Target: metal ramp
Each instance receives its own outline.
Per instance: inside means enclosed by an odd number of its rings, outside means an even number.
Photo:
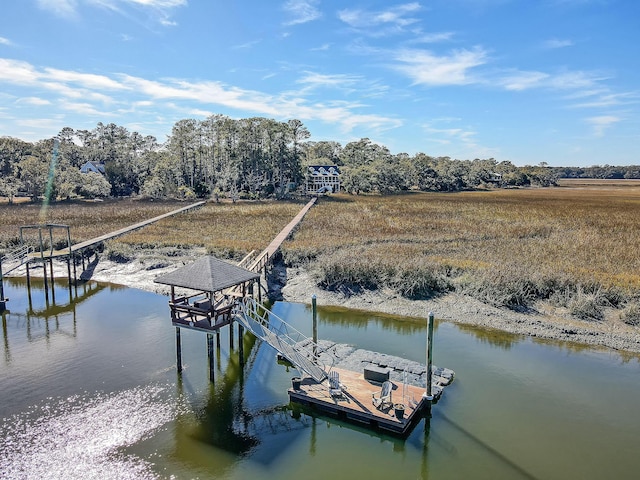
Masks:
[[[327,376],[325,366],[318,360],[317,355],[321,348],[307,337],[250,297],[245,297],[238,300],[234,309],[235,319],[256,336],[268,343],[300,370],[312,377],[316,382],[322,382]]]
[[[28,255],[33,249],[29,246],[22,246],[10,252],[4,256],[0,258],[0,272],[5,275],[18,268],[24,264],[29,260]]]

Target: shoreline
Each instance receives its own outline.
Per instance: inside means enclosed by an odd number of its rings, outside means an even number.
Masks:
[[[452,293],[426,300],[414,300],[405,298],[392,291],[380,290],[375,291],[365,290],[354,295],[324,290],[317,286],[311,274],[302,267],[288,268],[281,264],[273,267],[270,280],[275,279],[277,295],[286,301],[310,304],[314,293],[320,306],[340,307],[417,318],[426,318],[431,311],[439,320],[497,330],[519,335],[566,342],[594,347],[603,347],[622,353],[640,354],[640,328],[628,325],[619,320],[615,311],[608,312],[604,322],[586,321],[572,318],[544,303],[536,304],[533,310],[522,312],[490,306],[470,297]],[[91,263],[81,279],[122,285],[164,295],[169,295],[169,287],[154,283],[154,278],[189,263],[204,252],[193,250],[177,258],[160,259],[142,254],[127,262],[118,263],[110,260],[103,254]],[[58,261],[54,263],[54,273],[59,278],[67,278],[67,263]],[[8,276],[26,276],[26,269],[21,267]]]

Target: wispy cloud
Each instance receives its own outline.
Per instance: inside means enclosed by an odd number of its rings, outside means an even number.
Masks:
[[[616,116],[610,115],[604,115],[591,117],[585,119],[586,123],[592,126],[594,136],[599,137],[604,136],[605,132],[614,125],[622,120],[621,118]]]
[[[345,132],[357,127],[366,127],[373,130],[395,128],[403,124],[399,119],[383,115],[359,112],[366,107],[357,101],[324,102],[311,102],[298,92],[290,92],[274,95],[254,90],[248,90],[214,81],[191,81],[173,78],[163,79],[149,79],[123,74],[97,75],[74,71],[49,68],[38,68],[26,62],[0,58],[0,83],[44,89],[53,95],[50,101],[59,102],[68,111],[90,115],[105,114],[101,107],[111,103],[115,108],[133,105],[153,111],[173,103],[179,108],[186,111],[205,110],[204,106],[211,105],[236,110],[249,115],[267,115],[276,118],[298,118],[302,120],[316,120],[339,125]],[[307,72],[301,82],[308,87],[347,85],[360,80],[358,76],[338,75],[323,75]],[[111,96],[115,91],[119,94]]]
[[[76,17],[77,13],[78,0],[37,0],[38,6],[42,9],[47,10],[53,13],[58,16],[69,19]]]
[[[49,100],[37,97],[24,97],[17,100],[16,103],[21,104],[25,104],[29,105],[38,106],[50,105],[51,103]]]
[[[261,40],[254,40],[233,46],[232,49],[236,50],[245,49],[249,49],[261,43]]]
[[[312,51],[327,51],[330,49],[331,45],[330,43],[325,43],[321,45],[321,46],[309,49]]]
[[[86,6],[103,8],[119,14],[123,16],[131,18],[137,9],[144,12],[154,18],[157,23],[164,26],[172,26],[177,25],[175,21],[171,20],[171,16],[174,10],[179,7],[183,7],[187,5],[187,0],[37,0],[39,6],[43,9],[49,11],[55,15],[63,18],[70,19],[78,18],[81,5]]]
[[[448,55],[437,55],[428,50],[410,49],[403,49],[394,53],[396,63],[393,68],[408,76],[416,84],[436,86],[449,85],[463,85],[473,83],[477,81],[470,76],[469,72],[472,68],[482,65],[487,62],[487,54],[482,48],[476,48],[472,50],[457,50]]]
[[[436,33],[431,33],[420,35],[410,41],[409,43],[414,44],[428,44],[444,42],[449,41],[454,37],[454,32],[434,32]]]
[[[289,0],[284,4],[283,8],[287,13],[290,19],[284,23],[289,26],[307,23],[319,19],[322,15],[321,11],[317,8],[318,0]]]
[[[0,45],[5,45],[10,46],[14,44],[8,39],[4,37],[0,37]]]
[[[418,18],[411,15],[421,10],[420,4],[416,2],[398,5],[383,10],[375,11],[370,11],[359,9],[343,9],[338,12],[338,18],[343,22],[355,29],[360,30],[371,35],[381,35],[404,30],[405,28],[418,22]]]
[[[543,43],[543,46],[548,49],[556,49],[568,47],[574,45],[574,42],[570,40],[566,39],[549,39]]]
[[[437,126],[439,124],[451,124],[459,121],[461,119],[453,118],[436,119],[422,126],[426,135],[425,142],[437,144],[445,147],[449,155],[455,154],[461,158],[476,158],[491,157],[495,156],[499,153],[498,149],[481,145],[477,139],[478,134],[475,130],[468,128]]]
[[[304,72],[304,76],[297,80],[297,83],[306,85],[312,88],[323,87],[340,87],[351,86],[360,81],[362,78],[356,75],[340,74],[334,74],[330,75],[311,72]]]

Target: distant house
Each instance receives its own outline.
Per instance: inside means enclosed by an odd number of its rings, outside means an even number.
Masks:
[[[493,172],[491,172],[489,181],[492,182],[497,183],[501,183],[502,181],[502,174]]]
[[[332,166],[309,166],[306,175],[306,193],[312,195],[322,193],[337,193],[341,191],[340,174],[339,167],[334,165]]]
[[[92,172],[99,173],[103,175],[105,174],[105,167],[104,163],[101,163],[90,161],[85,162],[80,168],[80,172],[83,173],[87,173]]]

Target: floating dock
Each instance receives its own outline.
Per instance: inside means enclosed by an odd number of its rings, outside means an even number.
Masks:
[[[350,345],[337,343],[322,339],[318,343],[319,360],[325,364],[332,364],[331,371],[337,371],[341,383],[344,387],[342,396],[332,396],[328,379],[318,382],[309,377],[301,378],[300,388],[290,388],[288,392],[290,401],[314,408],[323,413],[370,427],[388,431],[402,436],[406,435],[422,416],[422,412],[428,412],[432,404],[436,403],[442,395],[446,386],[453,381],[455,374],[454,370],[431,365],[431,397],[426,395],[427,366],[418,362],[383,353],[354,348]],[[379,395],[384,380],[389,380],[393,387],[391,397],[386,408],[378,409],[373,403],[373,394]],[[400,419],[396,413],[395,404],[402,404],[404,411]]]
[[[291,401],[304,405],[311,406],[322,412],[336,417],[340,417],[353,422],[403,435],[409,432],[410,428],[421,418],[420,412],[427,408],[431,402],[426,398],[424,389],[413,385],[405,385],[392,381],[393,387],[390,404],[381,409],[376,408],[373,404],[373,393],[378,394],[381,389],[381,384],[364,378],[365,374],[337,368],[333,368],[339,373],[340,381],[344,388],[341,396],[331,395],[328,380],[319,383],[309,377],[303,378],[298,389],[290,388],[288,392]],[[398,404],[403,404],[403,415],[397,415],[394,406]]]

